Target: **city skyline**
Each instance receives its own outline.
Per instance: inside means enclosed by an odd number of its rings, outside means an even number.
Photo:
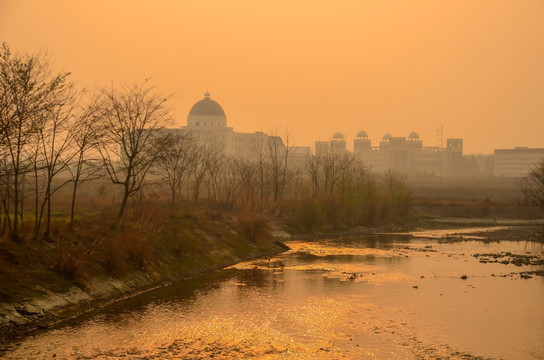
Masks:
[[[436,128],[443,125],[445,138],[464,138],[466,154],[491,154],[495,148],[543,147],[544,117],[544,50],[540,44],[544,34],[544,3],[537,1],[493,1],[444,3],[391,1],[387,2],[347,1],[341,6],[323,1],[313,2],[266,1],[255,3],[236,1],[227,4],[220,1],[152,4],[144,2],[98,2],[89,8],[82,3],[18,1],[3,0],[0,4],[0,35],[13,50],[30,53],[47,52],[56,68],[70,72],[79,85],[88,87],[139,82],[149,79],[162,94],[173,94],[173,113],[177,126],[184,126],[189,107],[207,90],[224,106],[230,125],[243,132],[269,131],[273,128],[289,131],[295,145],[310,146],[317,140],[327,140],[336,132],[342,132],[350,142],[361,129],[377,141],[386,133],[403,137],[416,130],[429,147],[436,145]]]

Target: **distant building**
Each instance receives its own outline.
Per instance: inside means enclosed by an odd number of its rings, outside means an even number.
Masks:
[[[330,147],[330,145],[328,141],[316,141],[315,144],[315,152],[317,155],[322,153],[328,151]]]
[[[191,133],[199,143],[209,147],[214,147],[219,149],[228,155],[247,157],[254,155],[274,141],[280,146],[284,147],[285,145],[280,137],[276,136],[272,136],[262,132],[248,133],[235,132],[232,127],[228,127],[226,115],[220,104],[210,98],[210,94],[206,92],[203,99],[196,102],[190,109],[187,119],[187,125],[180,129],[185,133]],[[310,147],[291,147],[291,152],[292,158],[296,161],[306,157],[310,155]]]
[[[517,147],[513,149],[498,149],[494,150],[494,154],[493,175],[496,177],[525,177],[540,161],[544,160],[544,148]]]
[[[371,140],[366,131],[360,131],[354,141],[354,156],[375,171],[380,172],[391,170],[396,170],[411,176],[426,176],[449,177],[460,175],[463,155],[463,139],[448,139],[446,148],[424,146],[417,132],[410,133],[408,137],[394,137],[389,134],[385,134],[377,146],[372,146]],[[315,143],[315,150],[317,154],[328,149],[346,150],[346,142],[344,136],[340,133],[335,133],[329,142],[320,141]]]
[[[390,134],[385,134],[377,145],[373,145],[366,131],[360,131],[354,140],[353,147],[353,155],[376,172],[394,170],[402,172],[412,177],[455,177],[459,176],[472,177],[490,176],[503,177],[523,177],[540,161],[544,160],[544,148],[532,148],[520,147],[513,149],[496,149],[493,155],[475,155],[463,157],[463,139],[451,138],[446,140],[446,147],[425,146],[417,133],[412,131],[407,137],[394,137]],[[285,145],[280,137],[272,136],[262,132],[244,133],[234,131],[232,127],[228,127],[226,114],[220,104],[210,98],[210,94],[206,92],[203,99],[199,100],[191,107],[187,119],[187,125],[176,131],[190,133],[202,144],[219,149],[228,155],[246,157],[250,157],[272,144]],[[315,141],[315,154],[330,150],[339,151],[348,151],[345,136],[337,131],[329,141]],[[302,166],[310,154],[310,147],[291,146],[290,154],[295,164]],[[165,131],[175,131],[174,129],[165,129]]]
[[[463,155],[462,175],[465,177],[474,178],[486,178],[493,177],[493,154],[471,154],[469,155]]]
[[[342,134],[338,132],[333,135],[331,142],[330,140],[330,148],[337,151],[346,151],[347,149],[346,145],[346,141],[343,134]]]

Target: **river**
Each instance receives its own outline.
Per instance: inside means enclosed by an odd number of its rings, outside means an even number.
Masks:
[[[4,356],[8,359],[236,359],[240,358],[281,359],[544,359],[544,278],[527,272],[544,269],[543,265],[517,265],[500,263],[512,253],[542,259],[544,252],[543,243],[503,241],[488,243],[465,236],[463,241],[440,241],[451,236],[439,231],[417,233],[412,237],[401,234],[360,236],[311,242],[286,241],[291,250],[275,258],[242,263],[207,276],[166,287],[114,304],[53,328],[36,332],[13,346]],[[497,263],[492,256],[473,256],[481,253],[495,253]]]

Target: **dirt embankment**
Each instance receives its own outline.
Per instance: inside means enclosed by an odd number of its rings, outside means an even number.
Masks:
[[[60,231],[56,233],[56,241],[31,240],[15,243],[7,239],[0,239],[0,343],[39,327],[48,327],[60,321],[108,304],[149,290],[220,269],[244,260],[274,255],[286,250],[285,246],[276,239],[268,229],[259,231],[260,237],[248,238],[235,215],[210,210],[196,209],[190,212],[167,216],[160,214],[161,222],[152,217],[125,224],[119,231],[104,230],[103,223],[96,221],[84,231],[77,231],[73,234]]]

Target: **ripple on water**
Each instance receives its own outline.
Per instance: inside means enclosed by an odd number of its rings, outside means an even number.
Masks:
[[[404,237],[371,247],[364,241],[288,242],[292,250],[273,259],[240,263],[222,272],[191,282],[175,285],[113,306],[89,318],[28,338],[15,350],[6,354],[7,359],[45,358],[86,359],[122,358],[141,359],[177,358],[182,359],[230,359],[234,358],[285,359],[347,358],[356,359],[457,359],[496,358],[539,359],[544,352],[544,284],[541,278],[522,280],[518,277],[495,277],[490,275],[521,270],[512,265],[482,264],[472,254],[494,251],[541,254],[542,245],[505,242],[490,244],[471,242],[439,244],[430,240],[408,239]],[[461,273],[467,275],[466,281],[460,278]],[[527,269],[544,268],[526,265]]]

